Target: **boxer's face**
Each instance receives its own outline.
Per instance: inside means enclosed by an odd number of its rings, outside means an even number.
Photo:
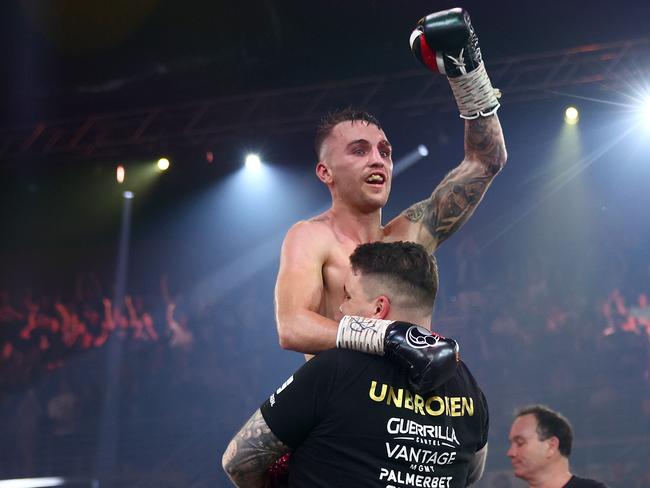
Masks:
[[[546,440],[540,440],[537,431],[537,421],[534,415],[528,414],[516,418],[512,425],[509,437],[510,443],[510,447],[507,453],[511,460],[515,476],[527,480],[534,479],[538,473],[545,470],[554,452],[552,445],[555,438],[552,437]]]
[[[339,199],[365,211],[371,211],[382,208],[386,203],[391,189],[393,162],[392,164],[391,146],[382,130],[373,124],[368,124],[363,121],[345,121],[336,125],[324,143],[322,152],[322,160],[317,167],[317,173],[320,179],[329,186],[335,199]]]

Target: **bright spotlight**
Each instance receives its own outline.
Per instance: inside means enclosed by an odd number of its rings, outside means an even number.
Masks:
[[[124,182],[125,176],[125,170],[123,166],[122,165],[118,165],[116,169],[116,178],[118,183],[121,184]]]
[[[126,191],[122,193],[124,198],[129,200],[134,198],[134,193],[130,191]]]
[[[261,162],[260,157],[256,154],[248,154],[246,157],[245,161],[245,165],[248,170],[252,170],[255,171],[260,169],[261,167]]]
[[[0,488],[27,488],[60,486],[65,484],[65,479],[58,477],[46,477],[42,478],[32,478],[14,479],[0,480]]]
[[[418,146],[418,152],[422,157],[426,157],[429,153],[428,148],[424,145],[422,144]]]
[[[650,96],[645,99],[645,100],[643,104],[642,111],[642,115],[643,121],[644,121],[647,128],[650,128]]]
[[[573,125],[577,123],[579,119],[579,113],[576,107],[570,106],[566,108],[564,115],[564,119],[567,124]]]
[[[166,158],[162,157],[164,158],[160,158],[157,163],[157,166],[160,171],[164,171],[168,169],[170,165],[170,161]]]

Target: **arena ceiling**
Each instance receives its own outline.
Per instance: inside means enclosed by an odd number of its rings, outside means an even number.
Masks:
[[[254,94],[335,84],[352,80],[375,80],[419,69],[409,53],[407,37],[420,15],[459,5],[455,2],[411,0],[407,1],[369,0],[215,2],[208,0],[115,0],[110,2],[73,0],[46,2],[38,0],[14,0],[1,4],[2,64],[6,67],[1,87],[0,127],[15,140],[2,142],[22,149],[42,125],[75,123],[69,134],[82,134],[88,117],[188,103],[234,96],[249,107]],[[462,5],[470,11],[487,63],[515,59],[524,64],[539,53],[566,52],[578,46],[647,39],[650,3],[634,1],[577,0],[564,2],[500,1],[468,0]],[[571,67],[571,60],[556,58],[565,63],[556,70],[560,76]],[[3,162],[22,156],[15,150],[4,153]],[[152,115],[145,113],[137,124],[146,123]]]

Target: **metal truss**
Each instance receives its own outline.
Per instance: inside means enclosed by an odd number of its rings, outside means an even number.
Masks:
[[[414,116],[455,109],[450,90],[444,77],[431,75],[424,70],[416,70],[396,74],[234,96],[204,99],[197,101],[98,114],[82,117],[40,122],[33,126],[0,130],[0,160],[39,159],[60,155],[67,157],[93,159],[137,156],[147,152],[151,154],[163,147],[198,147],[240,133],[263,130],[267,133],[278,134],[312,130],[319,117],[329,109],[352,104],[381,112],[397,110]],[[588,45],[562,51],[508,58],[489,62],[489,72],[493,85],[501,90],[506,103],[550,97],[552,90],[570,86],[602,83],[615,85],[639,76],[650,67],[640,63],[650,58],[650,38],[613,43]]]

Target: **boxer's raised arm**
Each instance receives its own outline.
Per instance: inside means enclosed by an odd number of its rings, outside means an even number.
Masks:
[[[446,176],[427,199],[414,204],[397,217],[386,228],[390,234],[404,236],[403,238],[423,245],[429,252],[433,252],[439,245],[456,231],[471,217],[493,180],[506,162],[506,148],[497,115],[465,121],[465,156],[461,163]]]
[[[505,164],[507,156],[502,130],[497,116],[499,91],[494,89],[486,72],[476,34],[466,10],[455,8],[428,15],[419,21],[411,36],[411,48],[416,58],[430,70],[447,76],[459,109],[460,117],[466,120],[465,127],[464,159],[435,189],[429,198],[413,205],[389,224],[386,231],[396,239],[400,238],[418,242],[431,253],[446,239],[466,222],[473,213],[493,179]]]
[[[324,287],[322,271],[327,255],[327,243],[312,222],[298,222],[288,231],[282,246],[280,265],[275,288],[276,321],[281,348],[309,354],[313,354],[335,347],[338,327],[338,323],[323,316],[318,312],[322,300]]]

